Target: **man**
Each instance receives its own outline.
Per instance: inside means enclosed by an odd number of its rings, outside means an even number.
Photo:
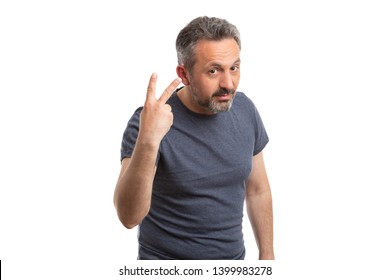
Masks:
[[[222,18],[199,17],[190,22],[178,35],[176,43],[178,58],[177,77],[157,100],[155,93],[156,74],[151,75],[144,106],[136,110],[129,122],[123,137],[121,153],[122,165],[113,200],[120,220],[127,229],[139,225],[139,259],[244,259],[245,249],[242,230],[243,208],[246,198],[247,211],[259,249],[259,259],[274,259],[273,244],[273,218],[271,193],[263,159],[262,151],[269,140],[260,117],[253,103],[242,93],[236,91],[240,77],[240,55],[241,45],[239,33],[236,27]],[[184,86],[176,90],[181,82]]]

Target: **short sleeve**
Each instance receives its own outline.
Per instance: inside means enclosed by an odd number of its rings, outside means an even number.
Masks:
[[[139,130],[140,114],[142,110],[142,106],[135,111],[133,115],[130,119],[124,132],[122,140],[121,149],[121,162],[124,158],[131,157],[133,152],[138,135]]]
[[[255,120],[255,142],[254,151],[253,155],[256,155],[262,151],[265,147],[269,141],[269,137],[268,136],[262,120],[258,111],[255,106],[254,108]]]

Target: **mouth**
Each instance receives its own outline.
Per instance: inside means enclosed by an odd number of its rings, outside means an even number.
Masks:
[[[235,93],[235,89],[233,88],[229,89],[221,88],[213,94],[213,96],[218,97],[224,97],[232,95],[232,97]]]
[[[215,93],[213,96],[214,97],[219,101],[229,101],[233,98],[235,94],[235,90],[220,90],[220,91]]]
[[[220,94],[213,96],[216,98],[221,101],[226,101],[230,100],[233,95],[234,94],[230,94],[226,93],[227,94]]]

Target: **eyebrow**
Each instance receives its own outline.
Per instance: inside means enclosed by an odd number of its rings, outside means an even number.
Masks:
[[[221,67],[222,69],[222,64],[215,62],[212,63],[208,66]],[[232,65],[236,64],[241,62],[241,60],[239,57],[235,62],[234,61]]]

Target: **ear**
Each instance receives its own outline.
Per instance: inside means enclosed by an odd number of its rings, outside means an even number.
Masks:
[[[180,77],[182,79],[182,83],[186,86],[190,85],[190,82],[188,76],[189,75],[187,71],[183,65],[178,65],[176,68],[176,72],[179,78]]]

